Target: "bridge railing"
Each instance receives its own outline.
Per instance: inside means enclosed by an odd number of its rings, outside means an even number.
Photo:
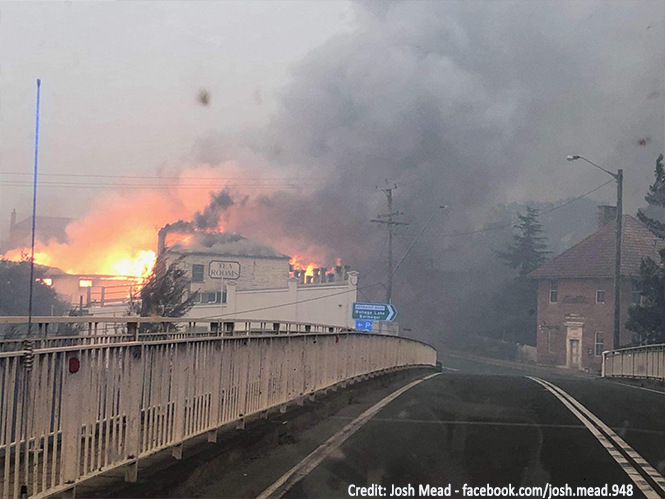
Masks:
[[[603,377],[622,377],[661,380],[665,380],[665,344],[626,348],[603,352],[602,373]]]
[[[210,321],[208,334],[165,331],[143,335],[132,327],[146,321],[126,322],[129,333],[105,342],[83,341],[79,344],[0,352],[0,497],[42,497],[73,490],[76,484],[115,468],[124,467],[127,480],[136,480],[139,459],[169,448],[175,457],[181,457],[183,441],[208,433],[208,439],[214,441],[220,426],[243,423],[246,418],[366,376],[414,366],[434,366],[437,352],[429,345],[405,338],[361,333],[328,326],[299,326],[261,321],[265,327],[249,327],[230,330],[232,326]],[[159,319],[168,325],[177,321]]]
[[[312,333],[349,332],[349,328],[312,323],[296,322],[287,322],[275,320],[235,320],[221,319],[207,320],[172,318],[82,316],[78,317],[64,317],[38,316],[33,318],[31,340],[34,347],[39,348],[110,343],[138,340],[147,340],[238,335]],[[11,337],[0,337],[0,352],[23,350],[27,330],[25,317],[17,317],[0,317],[0,328],[12,328]]]

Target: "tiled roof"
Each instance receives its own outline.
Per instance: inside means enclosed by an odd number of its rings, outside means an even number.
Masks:
[[[557,256],[529,274],[530,277],[541,278],[614,277],[615,265],[616,223],[609,223],[574,246]],[[650,232],[646,226],[631,216],[624,214],[622,228],[622,245],[621,274],[625,276],[638,276],[642,259],[648,256],[659,262],[658,250],[665,248],[665,243]]]

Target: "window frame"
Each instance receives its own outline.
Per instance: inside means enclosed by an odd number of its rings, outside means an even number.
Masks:
[[[597,288],[596,293],[595,300],[597,304],[605,304],[606,302],[606,291],[605,289]],[[602,300],[599,300],[599,293],[602,293]]]
[[[596,331],[594,334],[594,356],[596,357],[600,357],[605,349],[604,348],[604,332],[600,331]],[[600,353],[598,352],[598,348],[599,344],[602,347]],[[599,336],[599,334],[602,341],[598,342]]]
[[[548,329],[547,334],[548,332],[548,353],[551,354],[556,354],[556,341],[557,339],[556,330],[552,329]]]
[[[550,280],[549,283],[549,303],[558,303],[558,281],[554,280]]]
[[[192,264],[192,275],[191,282],[198,282],[196,283],[204,282],[205,272],[205,264]],[[199,269],[200,267],[200,279],[197,279],[197,272],[195,272],[195,269]]]
[[[634,305],[640,306],[644,306],[645,298],[641,293],[641,292],[637,290],[633,290],[631,304]],[[639,298],[636,302],[635,298],[636,294]]]

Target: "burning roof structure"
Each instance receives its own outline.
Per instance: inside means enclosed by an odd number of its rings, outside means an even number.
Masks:
[[[258,257],[269,258],[290,259],[290,257],[270,247],[251,240],[237,234],[224,232],[193,232],[171,245],[167,247],[165,240],[160,250],[168,253],[189,254],[211,254],[231,256]],[[160,230],[160,235],[164,234]]]

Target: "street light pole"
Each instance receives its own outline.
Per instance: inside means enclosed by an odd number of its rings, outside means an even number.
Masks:
[[[583,156],[575,155],[567,156],[568,161],[572,161],[581,159],[595,167],[612,176],[617,181],[617,209],[615,254],[614,291],[614,320],[613,343],[613,349],[618,349],[621,345],[620,331],[621,329],[621,243],[622,239],[623,185],[623,169],[618,169],[616,174],[607,170],[592,162]]]

